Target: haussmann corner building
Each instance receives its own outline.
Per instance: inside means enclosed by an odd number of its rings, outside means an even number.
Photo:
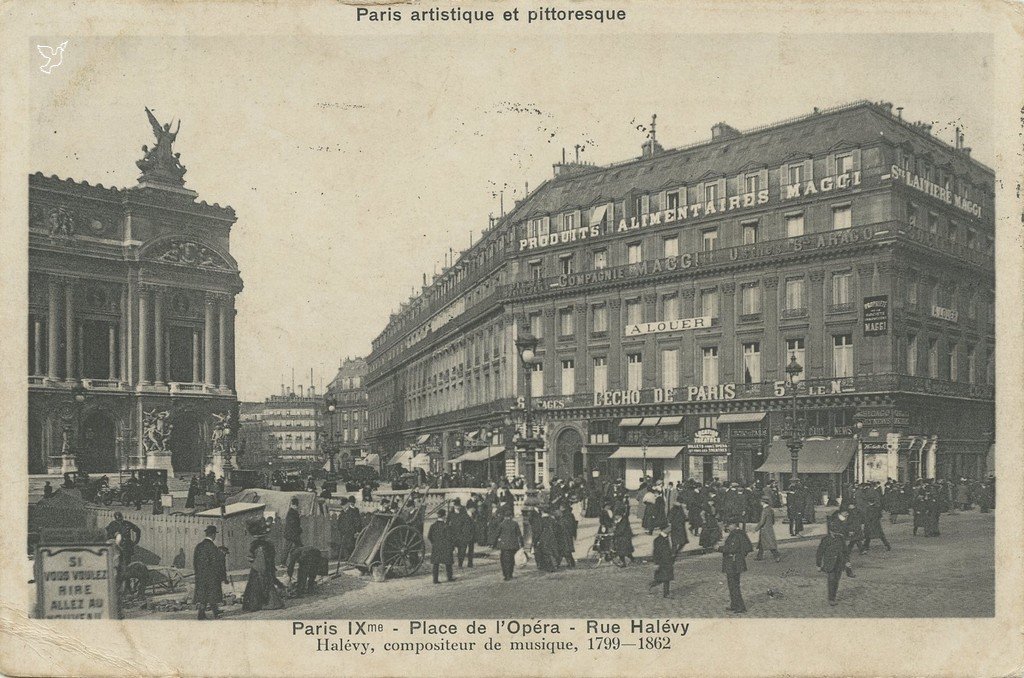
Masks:
[[[435,470],[455,467],[480,475],[525,475],[539,483],[578,475],[624,477],[632,488],[643,472],[672,481],[688,478],[747,482],[764,473],[787,477],[792,463],[786,443],[795,399],[785,371],[794,357],[799,365],[795,403],[800,438],[799,471],[827,492],[853,479],[981,476],[992,471],[994,440],[994,173],[971,156],[958,129],[954,146],[934,138],[928,125],[906,121],[889,103],[858,102],[741,132],[720,122],[705,142],[669,151],[650,138],[638,158],[605,167],[560,162],[554,173],[393,314],[368,357],[369,443],[386,461],[403,452],[431,454]],[[544,448],[526,453],[513,450],[514,415],[529,388],[543,430]],[[515,350],[516,337],[526,331],[539,339],[534,363],[526,369]]]

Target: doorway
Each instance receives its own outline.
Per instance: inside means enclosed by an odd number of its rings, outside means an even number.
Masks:
[[[171,450],[171,460],[172,468],[175,474],[186,473],[201,473],[203,469],[204,447],[202,436],[202,426],[199,416],[193,413],[178,414],[172,419],[173,427],[170,433],[168,443]]]
[[[107,414],[101,411],[94,411],[83,419],[80,432],[80,440],[76,452],[78,470],[88,473],[109,473],[118,471],[119,467],[116,452],[116,427],[112,418]]]

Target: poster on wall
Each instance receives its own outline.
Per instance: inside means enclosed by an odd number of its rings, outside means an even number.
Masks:
[[[882,336],[888,334],[889,316],[889,302],[888,295],[871,296],[864,297],[863,302],[863,332],[865,336]]]

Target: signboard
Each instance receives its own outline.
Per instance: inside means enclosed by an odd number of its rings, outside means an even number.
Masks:
[[[627,325],[624,334],[628,337],[701,328],[710,328],[712,325],[712,318],[708,316],[703,317],[685,318]]]
[[[931,308],[931,317],[954,323],[958,322],[958,310],[946,308],[934,304]]]
[[[880,336],[887,335],[889,330],[889,304],[888,295],[880,295],[876,296],[863,297],[863,332],[865,336]]]
[[[37,591],[36,617],[46,619],[119,619],[119,608],[116,587],[113,545],[105,543],[93,544],[66,544],[37,546],[34,567],[34,574]]]
[[[721,441],[720,435],[718,431],[714,429],[700,429],[694,433],[693,442],[688,443],[686,447],[687,453],[691,455],[727,455],[730,451],[727,443]]]
[[[981,218],[981,205],[966,199],[946,188],[928,180],[897,165],[891,165],[891,175],[894,180],[903,182],[910,187],[953,206],[978,218]]]
[[[886,442],[883,438],[882,440],[866,440],[862,441],[862,449],[865,454],[888,453],[888,447]]]

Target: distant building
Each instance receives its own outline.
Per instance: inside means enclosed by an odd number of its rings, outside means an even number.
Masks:
[[[319,428],[321,424],[322,401],[312,385],[306,393],[300,385],[298,393],[282,389],[282,394],[269,396],[264,402],[249,402],[240,404],[239,416],[244,454],[241,465],[248,468],[269,463],[276,464],[320,462],[323,458],[320,449]]]
[[[365,359],[360,357],[352,358],[346,357],[339,368],[337,375],[330,383],[325,394],[325,399],[335,398],[337,408],[333,416],[327,416],[324,425],[324,434],[333,437],[338,449],[337,464],[340,468],[348,467],[361,458],[368,449],[366,442],[366,432],[368,421],[368,402],[364,382],[367,368]]]

